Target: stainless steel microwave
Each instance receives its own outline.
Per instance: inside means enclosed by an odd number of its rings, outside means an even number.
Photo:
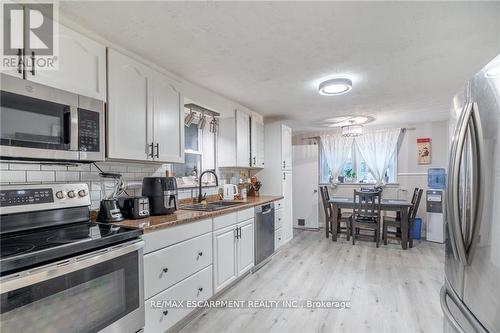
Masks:
[[[1,73],[0,144],[0,158],[5,159],[38,159],[45,160],[94,161],[104,160],[104,102],[25,80]]]

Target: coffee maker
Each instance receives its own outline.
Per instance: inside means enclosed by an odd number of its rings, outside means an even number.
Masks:
[[[162,215],[174,213],[177,208],[178,193],[176,179],[173,177],[146,177],[143,179],[142,190],[142,195],[148,197],[149,201],[150,215]]]

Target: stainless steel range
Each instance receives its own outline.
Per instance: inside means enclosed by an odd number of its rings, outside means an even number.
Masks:
[[[89,221],[89,192],[86,184],[45,184],[41,185],[6,186],[0,187],[0,299],[1,303],[0,324],[3,332],[95,332],[102,331],[136,332],[144,328],[143,275],[142,250],[144,243],[140,238],[143,230],[93,222]]]

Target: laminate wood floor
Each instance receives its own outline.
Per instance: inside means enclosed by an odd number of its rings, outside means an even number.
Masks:
[[[343,238],[336,242],[326,239],[322,231],[295,231],[295,237],[261,269],[249,275],[219,298],[226,300],[348,300],[351,304],[351,309],[287,309],[283,308],[261,309],[250,308],[242,309],[205,309],[180,332],[192,332],[360,332],[442,332],[443,319],[439,301],[439,290],[444,280],[444,245],[416,241],[415,247],[404,252],[397,242],[376,249],[374,243],[359,241],[354,246]]]

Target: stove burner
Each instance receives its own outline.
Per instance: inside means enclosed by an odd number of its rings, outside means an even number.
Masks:
[[[11,245],[6,245],[1,247],[1,257],[7,257],[9,256],[22,254],[30,251],[35,248],[35,245],[29,244],[22,245],[14,244],[9,244]]]

